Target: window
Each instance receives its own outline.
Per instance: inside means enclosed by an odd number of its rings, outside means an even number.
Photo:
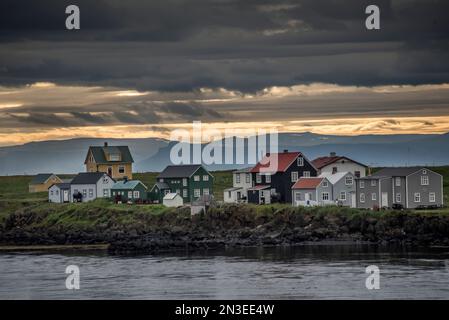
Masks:
[[[199,175],[195,175],[194,177],[194,181],[200,181],[200,176]]]
[[[303,173],[303,177],[310,177],[310,171],[304,171]]]
[[[109,179],[105,176],[103,179],[103,184],[107,184],[109,181]]]
[[[296,194],[295,192],[295,200],[297,201],[301,201],[301,193],[297,192]]]
[[[322,187],[328,187],[328,181],[327,180],[323,180],[322,185]]]
[[[362,179],[360,182],[360,187],[362,190],[365,186],[365,183]]]
[[[324,201],[328,201],[329,199],[329,193],[327,192],[323,192],[322,195],[322,200]]]
[[[125,167],[123,166],[119,166],[119,169],[118,170],[120,174],[124,174],[125,172]]]
[[[304,167],[304,158],[302,157],[298,157],[297,160],[297,165],[302,167],[303,165]]]
[[[55,190],[55,194],[58,195],[59,195],[59,190]]]
[[[128,199],[132,199],[132,191],[128,191]]]
[[[298,173],[297,171],[293,171],[292,173],[291,171],[291,182],[296,182],[298,179]]]
[[[188,197],[188,190],[187,189],[183,189],[183,196],[184,198]]]
[[[355,171],[354,173],[355,177],[360,178],[361,174],[360,171]]]
[[[103,189],[103,197],[109,197],[109,189]]]
[[[428,176],[421,176],[421,185],[429,185],[429,180]]]
[[[345,191],[341,191],[340,194],[340,200],[342,201],[346,201],[346,192]]]
[[[396,203],[401,203],[401,193],[396,193]]]
[[[208,188],[204,188],[203,191],[203,195],[209,195],[209,189]]]
[[[159,182],[164,182],[164,180],[165,179],[161,178],[160,177]]]
[[[110,154],[110,161],[120,161],[120,155],[118,154]]]
[[[365,201],[365,195],[366,194],[362,193],[360,195],[360,203],[364,203]]]
[[[427,174],[427,170],[425,169],[423,169],[422,172],[422,174],[426,175]]]
[[[261,179],[261,175],[258,173],[256,173],[256,181],[257,183],[261,183],[262,182]]]
[[[209,181],[209,176],[207,175],[203,175],[203,181]]]
[[[113,190],[112,195],[115,196],[116,194],[115,190],[114,192]]]
[[[265,177],[265,182],[267,183],[271,183],[271,175],[270,174],[266,174]]]
[[[187,186],[187,178],[183,178],[182,180],[183,186]]]
[[[436,202],[436,198],[435,193],[429,193],[429,202]]]
[[[200,189],[194,189],[194,197],[200,197]]]
[[[246,183],[250,183],[251,179],[251,175],[248,173],[246,173]]]
[[[420,193],[415,193],[414,196],[414,202],[419,202],[417,203],[421,202],[421,198]]]
[[[375,187],[377,185],[377,181],[375,180],[371,180],[371,186]]]
[[[54,194],[53,190],[51,190],[50,193],[52,196]]]
[[[337,167],[333,167],[332,169],[332,173],[334,174],[337,173],[338,169]]]
[[[140,192],[138,191],[134,191],[133,194],[134,199],[136,199],[140,198]]]
[[[377,199],[377,194],[376,193],[372,193],[372,201],[376,201]]]
[[[87,189],[83,189],[83,192],[82,193],[84,198],[87,197]]]
[[[345,185],[353,185],[353,177],[351,176],[346,176],[345,179]]]
[[[240,184],[241,180],[240,182],[240,175],[238,172],[235,177],[236,179],[236,184]]]
[[[395,180],[395,186],[399,187],[400,185],[401,187],[401,178],[400,177],[396,177]]]
[[[89,197],[92,198],[93,196],[93,189],[89,189]]]
[[[232,195],[231,191],[228,191],[228,198],[231,198],[232,196]]]

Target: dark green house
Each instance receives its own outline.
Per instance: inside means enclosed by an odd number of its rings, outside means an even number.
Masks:
[[[149,193],[150,199],[162,203],[162,199],[166,193],[177,193],[182,196],[184,203],[189,203],[197,199],[203,195],[213,195],[213,181],[214,177],[201,165],[172,165],[166,167],[156,178],[157,182],[152,188]]]
[[[148,195],[147,188],[141,181],[137,180],[127,180],[125,179],[114,184],[111,190],[111,195],[112,199],[116,202],[129,202],[127,201],[136,202],[146,202],[148,199]]]

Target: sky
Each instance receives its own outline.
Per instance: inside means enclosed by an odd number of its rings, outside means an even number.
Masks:
[[[0,5],[0,145],[11,145],[43,140],[82,137],[154,137],[167,138],[174,129],[191,127],[193,121],[201,121],[206,128],[235,129],[238,133],[250,128],[276,129],[282,132],[309,132],[346,135],[449,132],[449,34],[449,1],[385,0],[374,1],[296,0],[205,0],[99,1],[1,0]],[[65,30],[65,6],[77,3],[81,12],[81,30]],[[370,4],[378,5],[381,12],[381,30],[365,29],[365,7]]]

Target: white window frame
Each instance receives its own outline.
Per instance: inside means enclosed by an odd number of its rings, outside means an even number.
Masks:
[[[203,195],[209,195],[210,193],[209,188],[204,188],[203,191]]]
[[[429,195],[429,202],[434,203],[436,202],[436,193],[434,192],[430,192]]]
[[[303,167],[304,165],[304,158],[302,157],[298,157],[297,160],[297,164],[298,166]]]
[[[127,194],[128,199],[132,199],[133,197],[133,192],[132,191],[128,191],[128,196]]]
[[[133,198],[136,199],[140,198],[140,192],[138,190],[134,190],[136,191],[133,191]]]
[[[240,173],[237,173],[236,176],[236,184],[240,184],[241,182],[241,180]]]
[[[310,177],[310,171],[303,171],[303,177]]]
[[[188,190],[187,189],[183,189],[182,193],[183,191],[183,196],[184,198],[188,197]]]
[[[251,181],[251,174],[250,173],[246,173],[245,175],[246,183],[248,183],[248,185]]]
[[[296,171],[292,171],[291,174],[291,182],[293,182],[293,183],[297,181],[298,179],[298,172]]]
[[[83,189],[82,192],[83,198],[86,198],[88,193],[87,189]]]
[[[324,201],[329,201],[330,197],[330,196],[329,192],[322,192],[321,197],[323,202]],[[325,199],[325,194],[326,196],[327,199]]]
[[[376,187],[377,185],[377,180],[373,179],[372,181],[371,179],[371,185],[372,187]]]
[[[125,166],[119,166],[118,171],[119,174],[125,174]]]
[[[198,175],[194,175],[194,181],[198,182],[199,180],[200,182],[200,176]]]
[[[428,186],[429,184],[429,176],[421,176],[421,185],[424,186]]]
[[[183,178],[182,180],[183,186],[187,186],[187,178]]]
[[[265,182],[267,183],[271,183],[271,173],[270,175],[269,173],[265,175]]]
[[[295,192],[295,201],[301,201],[301,193],[299,192]]]
[[[94,196],[94,189],[91,188],[88,190],[89,194],[89,198],[93,198]]]
[[[347,200],[346,193],[345,191],[341,191],[340,193],[340,197],[339,197],[341,201],[345,201]]]
[[[109,197],[109,189],[103,189],[103,197]]]
[[[372,197],[371,196],[372,201],[377,201],[377,193],[372,193],[371,195]]]
[[[328,181],[327,180],[323,180],[322,185],[322,187],[328,187]]]
[[[203,181],[209,181],[209,176],[207,175],[203,175]]]
[[[360,200],[359,198],[360,202],[361,203],[365,203],[365,193],[360,193]]]
[[[401,203],[402,201],[402,197],[401,193],[396,193],[396,198],[395,196],[396,203]]]
[[[345,179],[345,185],[353,185],[354,180],[352,176],[346,176]],[[351,182],[348,182],[348,178],[350,181]]]
[[[365,181],[364,180],[360,180],[359,183],[359,185],[360,189],[364,189],[365,187]]]
[[[401,185],[401,178],[400,177],[396,177],[395,180],[395,185],[396,187],[400,187]]]
[[[201,196],[201,189],[194,189],[194,197],[197,198]]]
[[[418,191],[417,193],[414,193],[414,202],[416,203],[420,203],[421,201],[421,195]]]
[[[256,183],[261,183],[262,181],[262,179],[260,173],[256,173]]]

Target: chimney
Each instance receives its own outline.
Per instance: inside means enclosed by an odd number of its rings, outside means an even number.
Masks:
[[[108,147],[108,142],[104,142],[104,147]]]
[[[288,149],[284,149],[283,152],[286,153],[288,152]]]
[[[336,156],[336,152],[330,152],[330,157],[335,157]]]

